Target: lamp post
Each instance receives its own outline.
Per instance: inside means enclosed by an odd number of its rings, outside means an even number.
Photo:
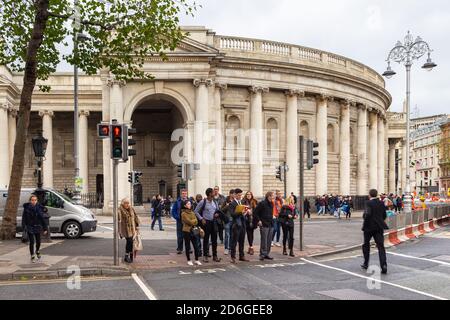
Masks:
[[[409,30],[403,44],[399,40],[396,45],[390,52],[387,59],[388,66],[386,71],[382,75],[389,79],[393,77],[396,73],[396,72],[392,70],[390,63],[393,61],[399,63],[404,63],[406,70],[406,127],[406,167],[406,182],[404,208],[404,213],[410,213],[412,210],[412,203],[410,177],[410,98],[411,90],[410,86],[411,70],[414,61],[419,59],[426,54],[428,54],[427,62],[421,67],[424,69],[430,71],[437,66],[431,59],[431,51],[429,44],[424,41],[418,36],[414,41],[414,39]]]
[[[77,65],[78,55],[78,42],[88,39],[88,37],[82,33],[80,33],[76,30],[74,30],[74,56],[75,60],[74,67],[74,157],[75,163],[74,182],[75,186],[73,194],[73,200],[77,203],[81,203],[80,185],[81,183],[79,175],[80,174],[79,153],[79,141],[78,137],[79,133],[79,121],[78,92],[78,69]]]
[[[34,155],[37,160],[37,174],[38,180],[37,185],[36,194],[40,203],[43,203],[43,191],[42,186],[43,188],[42,173],[42,167],[47,147],[48,139],[44,138],[42,134],[42,129],[38,134],[38,135],[32,138],[32,144]]]

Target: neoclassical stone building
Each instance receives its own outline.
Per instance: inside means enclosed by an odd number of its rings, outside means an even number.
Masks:
[[[191,194],[204,193],[206,187],[218,185],[226,192],[234,186],[253,191],[256,197],[262,196],[269,189],[282,188],[282,182],[276,181],[274,159],[279,162],[286,161],[290,169],[287,175],[287,192],[298,191],[298,134],[319,142],[320,163],[314,170],[306,172],[306,195],[332,193],[363,195],[372,187],[388,192],[388,172],[386,166],[388,159],[387,111],[391,103],[391,97],[381,76],[369,67],[345,57],[314,49],[271,41],[220,36],[202,27],[186,27],[190,34],[175,51],[168,54],[168,62],[157,56],[147,58],[144,68],[156,77],[151,81],[131,81],[124,83],[116,81],[105,71],[96,76],[79,76],[80,175],[84,181],[84,192],[97,192],[103,194],[107,205],[111,199],[111,168],[109,142],[98,139],[96,135],[96,123],[114,119],[132,123],[137,130],[137,155],[130,163],[120,165],[120,197],[129,195],[127,172],[132,168],[143,172],[144,199],[156,193],[175,194],[178,181],[176,169],[171,157],[171,152],[176,143],[170,139],[176,128],[183,128],[191,135],[183,140],[184,148],[183,157],[190,158],[203,144],[196,128],[198,124],[225,134],[225,130],[248,129],[274,131],[261,143],[254,140],[252,136],[236,138],[234,142],[238,163],[221,162],[214,158],[214,163],[202,164],[188,185]],[[73,75],[69,73],[56,73],[47,82],[52,88],[50,93],[34,92],[29,139],[41,129],[49,140],[49,148],[44,166],[44,185],[60,190],[72,185],[74,165],[73,152]],[[22,76],[0,66],[0,185],[4,186],[8,184]],[[35,186],[34,170],[35,164],[30,144],[24,179],[24,186]],[[216,136],[213,143],[226,155],[230,146]],[[252,156],[264,159],[255,163],[247,162]]]

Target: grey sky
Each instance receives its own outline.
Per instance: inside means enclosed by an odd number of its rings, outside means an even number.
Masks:
[[[421,36],[435,51],[432,56],[438,67],[430,73],[420,68],[427,61],[425,56],[413,65],[412,78],[412,108],[418,106],[420,117],[438,113],[450,113],[450,2],[446,0],[399,0],[395,1],[381,0],[377,1],[363,0],[316,0],[312,1],[290,0],[199,0],[203,7],[194,18],[182,18],[182,25],[201,25],[214,30],[218,34],[258,38],[303,45],[337,53],[364,63],[382,74],[386,68],[385,58],[398,40],[402,40],[409,29],[414,36]],[[387,88],[393,97],[392,111],[401,111],[405,95],[405,67],[396,63],[392,66],[398,75],[387,81]]]

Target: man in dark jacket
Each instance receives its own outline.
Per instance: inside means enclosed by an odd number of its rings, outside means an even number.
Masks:
[[[245,218],[246,212],[242,211],[242,195],[243,191],[240,189],[235,189],[235,198],[228,207],[228,211],[231,218],[231,262],[236,264],[236,247],[239,243],[239,260],[246,262],[250,261],[245,258],[244,248],[246,229]]]
[[[181,197],[177,199],[172,208],[172,213],[171,211],[172,216],[176,221],[177,243],[177,254],[182,254],[183,248],[183,236],[182,229],[183,225],[182,223],[181,216],[182,202],[188,199],[188,193],[186,189],[182,189],[184,190],[181,190]]]
[[[363,216],[364,220],[362,230],[364,233],[364,243],[362,248],[364,257],[364,263],[360,266],[364,269],[367,270],[369,266],[370,252],[370,242],[373,236],[376,243],[379,253],[380,264],[383,274],[387,274],[387,267],[386,252],[384,246],[384,230],[388,228],[385,222],[387,216],[385,206],[378,197],[378,191],[373,189],[369,191],[370,200],[366,202],[366,208]]]
[[[46,221],[44,218],[45,207],[38,203],[38,199],[36,195],[31,195],[29,203],[26,203],[22,206],[24,207],[22,217],[22,226],[23,232],[27,232],[29,240],[29,247],[32,264],[33,263],[41,259],[40,249],[41,243],[41,232],[45,235],[48,233],[47,228],[48,226]]]
[[[260,228],[261,239],[260,252],[260,260],[262,261],[265,259],[270,260],[274,260],[270,255],[272,237],[273,229],[273,202],[275,199],[275,195],[273,191],[269,191],[266,195],[265,199],[259,203],[253,213],[257,220]]]

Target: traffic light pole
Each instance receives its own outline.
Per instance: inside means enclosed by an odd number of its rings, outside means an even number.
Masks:
[[[299,169],[300,177],[299,190],[300,194],[298,198],[299,200],[299,211],[300,215],[299,220],[300,221],[299,226],[300,251],[303,251],[303,235],[304,213],[304,137],[300,135],[299,140]]]
[[[287,199],[287,176],[286,178],[287,174],[287,164],[288,163],[284,162],[283,167],[284,177],[283,175],[284,189],[284,198]]]
[[[119,161],[117,160],[113,160],[113,225],[114,223],[113,230],[114,233],[113,238],[113,247],[114,261],[114,265],[117,266],[119,265],[119,244],[118,231],[119,233],[118,226],[118,167]]]

